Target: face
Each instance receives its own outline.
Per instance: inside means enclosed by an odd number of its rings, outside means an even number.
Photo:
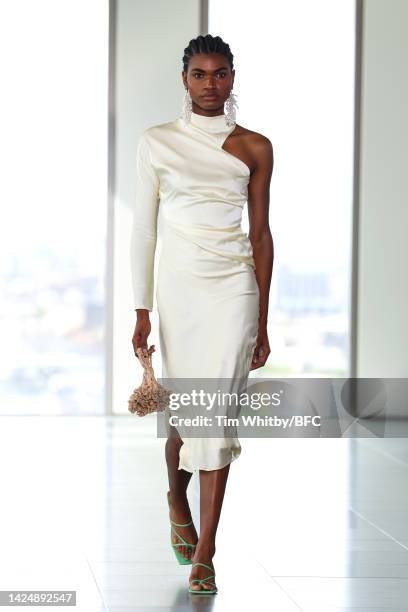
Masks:
[[[184,70],[182,74],[184,85],[189,90],[192,100],[192,111],[201,114],[207,114],[212,115],[221,114],[224,110],[224,103],[228,97],[232,89],[235,75],[235,70],[232,71],[228,60],[224,55],[216,53],[209,54],[196,54],[190,60],[187,74]]]

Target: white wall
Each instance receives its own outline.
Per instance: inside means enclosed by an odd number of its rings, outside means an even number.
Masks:
[[[357,377],[408,377],[408,124],[407,116],[408,102],[408,41],[407,36],[408,4],[406,0],[368,0],[364,2],[362,68],[362,86],[360,208],[358,268],[357,355]]]
[[[181,75],[184,49],[192,38],[198,37],[200,25],[200,0],[179,0],[172,2],[165,0],[118,0],[116,43],[116,100],[115,104],[116,144],[116,199],[114,207],[114,289],[113,322],[113,412],[128,414],[127,401],[131,392],[141,381],[142,369],[133,352],[131,341],[136,320],[132,299],[129,254],[129,245],[133,203],[135,195],[135,159],[137,142],[140,134],[146,127],[174,119],[180,114],[184,92]],[[150,314],[152,329],[147,344],[155,344],[157,351],[154,355],[153,362],[156,376],[161,377],[157,310]]]

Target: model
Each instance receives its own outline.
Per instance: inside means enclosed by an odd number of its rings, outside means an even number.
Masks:
[[[162,377],[176,379],[202,378],[231,380],[231,385],[247,380],[250,371],[264,366],[270,352],[267,330],[268,305],[273,263],[273,243],[269,225],[269,194],[273,165],[273,149],[269,139],[236,123],[233,56],[229,46],[219,37],[208,35],[191,40],[184,52],[182,77],[185,95],[181,116],[172,121],[149,127],[141,135],[138,146],[136,198],[131,245],[132,282],[137,320],[132,340],[134,350],[141,347],[154,352],[155,346],[147,347],[147,340],[151,330],[149,314],[153,309],[154,265],[159,208],[162,222],[161,251],[157,274],[157,306],[159,318],[159,335],[163,366]],[[215,538],[231,462],[240,456],[241,446],[236,436],[184,437],[171,425],[166,443],[166,455],[169,483],[168,499],[171,527],[171,541],[179,563],[192,564],[189,585],[190,593],[215,594],[217,590],[212,559],[215,553]],[[187,495],[187,487],[194,471],[200,474],[200,534],[199,539],[192,520]],[[247,201],[250,230],[248,236],[241,229],[242,211]]]

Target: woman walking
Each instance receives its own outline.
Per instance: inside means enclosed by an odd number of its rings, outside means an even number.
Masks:
[[[175,379],[200,378],[231,380],[231,389],[237,380],[246,382],[250,370],[263,367],[270,352],[267,330],[268,303],[273,263],[273,243],[269,225],[269,192],[273,166],[273,149],[269,138],[236,124],[233,88],[235,73],[230,47],[219,37],[208,35],[191,40],[184,52],[182,78],[185,90],[184,104],[181,116],[172,121],[149,127],[140,136],[137,158],[137,189],[131,245],[132,282],[137,319],[132,341],[134,349],[146,348],[151,328],[149,314],[153,309],[154,263],[157,233],[157,215],[160,208],[163,224],[161,257],[158,265],[157,294],[160,345],[163,365],[162,377]],[[239,457],[241,448],[238,438],[228,435],[209,438],[183,437],[175,426],[171,426],[166,444],[166,458],[169,482],[168,500],[171,526],[171,541],[179,563],[192,564],[189,585],[189,592],[211,594],[217,593],[213,561],[216,534],[231,462]],[[200,536],[195,530],[187,498],[187,488],[193,472],[198,472],[200,481]],[[250,231],[248,236],[241,230],[242,210],[246,201],[248,205]]]

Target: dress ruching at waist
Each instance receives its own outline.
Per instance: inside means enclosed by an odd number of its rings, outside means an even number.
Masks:
[[[198,225],[189,225],[178,223],[172,220],[163,219],[163,240],[166,241],[166,236],[177,236],[181,239],[188,241],[210,252],[237,262],[245,263],[255,268],[252,246],[248,236],[244,233],[240,224],[226,227],[214,227]]]

